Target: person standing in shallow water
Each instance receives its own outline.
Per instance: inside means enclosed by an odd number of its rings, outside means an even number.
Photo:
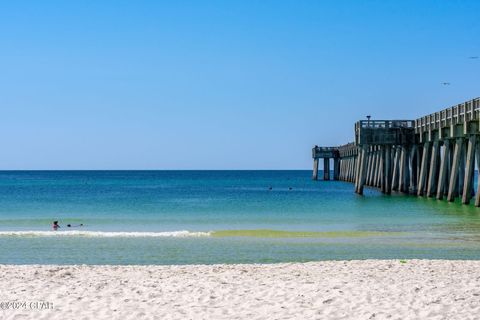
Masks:
[[[60,226],[58,223],[58,221],[53,221],[52,227],[54,231],[57,231]]]

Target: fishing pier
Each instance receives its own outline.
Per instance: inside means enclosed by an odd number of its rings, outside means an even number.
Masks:
[[[354,142],[335,147],[322,147],[316,146],[312,149],[313,167],[313,179],[318,181],[318,170],[320,159],[324,162],[323,180],[330,180],[330,159],[333,159],[333,179],[355,183],[355,192],[362,195],[365,186],[380,189],[382,193],[389,194],[393,191],[419,196],[434,197],[440,200],[445,199],[451,202],[460,197],[463,204],[469,204],[472,198],[475,197],[475,206],[480,207],[480,181],[474,193],[474,176],[475,162],[480,168],[480,97],[414,120],[363,120],[355,122],[354,131]]]

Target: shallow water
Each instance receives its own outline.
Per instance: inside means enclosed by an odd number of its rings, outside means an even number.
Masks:
[[[226,263],[305,261],[329,259],[414,258],[480,259],[480,208],[431,199],[412,197],[397,194],[386,196],[373,189],[366,189],[364,197],[355,194],[351,183],[332,181],[311,181],[311,171],[5,171],[0,173],[0,263],[165,264]],[[52,220],[59,220],[62,231],[50,231]],[[69,222],[72,226],[83,222],[84,226],[70,230],[66,226]]]

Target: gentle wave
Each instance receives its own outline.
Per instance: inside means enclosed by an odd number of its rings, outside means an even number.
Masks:
[[[215,237],[219,238],[232,237],[274,238],[353,238],[372,237],[395,236],[401,236],[406,234],[402,232],[362,231],[323,231],[317,232],[313,231],[287,231],[263,229],[258,229],[254,230],[222,230],[206,232],[194,232],[185,230],[179,231],[155,232],[118,232],[96,231],[82,231],[78,230],[62,231],[37,231],[33,230],[27,231],[0,231],[0,237],[93,237],[102,237],[106,238],[121,237],[155,237],[159,238],[170,237],[178,238],[197,237]]]
[[[80,231],[74,230],[72,231],[0,231],[0,236],[21,237],[69,237],[73,236],[86,237],[207,237],[211,235],[211,232],[193,232],[184,230],[180,231],[156,232],[114,232],[92,231]]]

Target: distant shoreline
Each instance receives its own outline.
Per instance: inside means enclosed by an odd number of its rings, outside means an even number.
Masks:
[[[311,173],[311,169],[304,169],[0,169],[0,172],[104,172],[126,172],[124,171],[131,172],[129,171],[138,172],[153,172],[158,171],[175,172],[194,171],[203,172],[201,171],[210,172],[215,172],[244,171],[259,172],[266,171],[264,172],[273,171],[303,171]],[[331,169],[330,172],[334,172]],[[324,171],[320,169],[319,171]]]

